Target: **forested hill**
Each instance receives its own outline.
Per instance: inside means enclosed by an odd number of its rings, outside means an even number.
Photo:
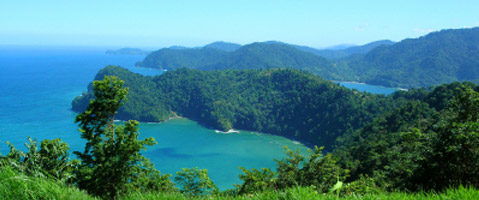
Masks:
[[[319,50],[307,47],[276,42],[266,42],[249,44],[241,47],[227,43],[213,43],[212,46],[223,47],[231,47],[229,51],[207,47],[191,49],[161,49],[147,56],[138,66],[171,70],[183,67],[206,70],[225,69],[251,69],[288,68],[304,70],[314,73],[325,79],[330,80],[358,81],[370,84],[391,87],[399,87],[408,88],[425,87],[458,81],[464,81],[479,82],[479,28],[471,28],[469,29],[456,29],[434,32],[416,39],[407,39],[397,43],[386,40],[379,41],[360,46],[339,50]]]
[[[428,35],[415,39],[407,39],[390,46],[381,46],[371,51],[362,58],[349,61],[349,67],[360,77],[361,81],[371,84],[408,88],[415,87],[435,85],[457,81],[473,81],[477,82],[479,79],[479,28],[464,29],[445,30],[428,34]]]
[[[173,70],[179,68],[196,68],[204,66],[214,65],[220,62],[225,59],[228,53],[224,51],[214,48],[206,48],[164,48],[154,52],[150,54],[142,61],[137,63],[136,65],[142,67],[154,68],[166,70]]]
[[[344,49],[317,49],[301,46],[296,46],[302,50],[310,52],[318,56],[324,57],[330,59],[336,59],[345,58],[353,55],[357,55],[358,54],[363,55],[369,52],[375,48],[380,46],[383,45],[389,46],[394,44],[394,42],[389,40],[378,40],[380,41],[375,41],[364,45],[358,46],[349,47]]]
[[[228,52],[232,52],[235,51],[241,47],[241,45],[233,43],[226,42],[220,41],[216,41],[218,42],[215,42],[205,45],[204,48],[213,48]]]
[[[227,130],[232,128],[265,132],[284,136],[312,144],[329,147],[338,136],[351,133],[380,114],[397,107],[386,96],[361,93],[345,88],[329,81],[325,81],[310,73],[291,69],[247,70],[224,70],[204,71],[184,68],[170,71],[155,77],[144,77],[119,67],[110,66],[100,70],[95,79],[101,79],[106,75],[114,75],[124,80],[126,86],[130,88],[128,96],[128,100],[120,110],[116,119],[134,119],[142,121],[163,121],[172,116],[174,112],[180,115],[197,121],[205,125],[216,129]],[[74,110],[79,112],[84,110],[92,95],[91,91],[75,99],[72,104]]]
[[[299,49],[291,45],[275,42],[264,42],[260,43],[254,43],[240,47],[237,51],[228,52],[207,46],[202,48],[186,49],[161,49],[149,55],[141,62],[137,63],[137,66],[170,70],[184,67],[205,70],[228,69],[256,69],[279,68],[287,68],[305,70],[315,73],[326,79],[342,80],[349,76],[341,66],[335,66],[326,59],[305,51]]]

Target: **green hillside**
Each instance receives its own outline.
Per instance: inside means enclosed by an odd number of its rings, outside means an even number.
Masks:
[[[226,42],[220,41],[216,41],[218,42],[215,42],[205,45],[204,48],[213,48],[224,51],[228,52],[232,52],[235,51],[241,47],[241,45],[233,43]]]
[[[381,46],[373,50],[360,59],[354,59],[349,62],[349,67],[359,76],[362,81],[372,84],[396,87],[404,87],[408,88],[435,85],[457,81],[479,81],[479,28],[472,28],[470,29],[458,29],[444,30],[432,33],[416,39],[407,39],[390,46]]]
[[[389,46],[395,43],[389,40],[380,40],[378,41],[373,42],[363,45],[359,46],[347,47],[349,48],[334,50],[336,49],[316,49],[303,46],[295,46],[298,48],[304,51],[310,52],[318,56],[319,56],[330,59],[339,59],[348,57],[356,54],[360,54],[362,55],[367,53],[375,48],[381,46],[381,45],[385,45]]]
[[[223,130],[228,130],[232,128],[258,131],[280,135],[316,145],[330,146],[338,136],[349,133],[370,121],[377,115],[395,107],[385,96],[359,93],[322,79],[310,73],[296,70],[286,69],[254,70],[224,70],[204,71],[183,68],[167,72],[157,77],[144,77],[119,67],[109,66],[97,73],[96,80],[102,79],[104,75],[116,75],[125,81],[126,86],[130,87],[129,100],[119,112],[117,118],[122,119],[134,119],[142,121],[163,121],[173,116],[173,112],[185,117],[198,121],[208,127]],[[91,90],[86,94],[73,100],[73,110],[82,111],[92,96]]]

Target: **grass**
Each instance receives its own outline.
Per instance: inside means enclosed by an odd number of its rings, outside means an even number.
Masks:
[[[284,191],[270,191],[259,193],[233,197],[231,196],[222,196],[220,195],[189,198],[179,193],[160,194],[156,193],[137,193],[131,194],[123,198],[126,200],[134,200],[167,199],[165,200],[174,199],[181,199],[206,200],[210,199],[227,200],[269,200],[273,199],[286,200],[338,200],[336,199],[345,200],[407,200],[411,199],[418,200],[452,200],[479,199],[479,190],[472,188],[461,187],[457,189],[450,189],[442,193],[413,193],[415,194],[399,192],[391,193],[368,194],[363,196],[352,194],[337,198],[336,194],[328,194],[318,193],[314,190],[310,188],[304,188],[299,187],[295,188],[291,188]]]
[[[0,170],[0,200],[9,200],[16,199],[14,200],[30,199],[34,200],[39,199],[46,199],[50,200],[61,199],[83,199],[87,200],[92,199],[97,199],[90,196],[85,192],[81,191],[74,187],[65,185],[49,179],[37,178],[29,177],[25,175],[21,174],[10,168],[6,167],[2,167]]]
[[[119,199],[128,200],[183,200],[191,199],[194,200],[208,200],[212,199],[225,200],[270,200],[274,199],[285,200],[301,200],[305,199],[312,200],[404,200],[414,199],[423,200],[456,200],[479,199],[479,190],[469,187],[460,187],[456,189],[449,189],[441,193],[430,192],[430,193],[406,193],[400,192],[359,195],[349,194],[338,198],[334,193],[329,194],[319,193],[314,189],[306,187],[296,187],[281,191],[269,191],[239,196],[214,195],[212,196],[188,197],[179,192],[161,193],[132,193]],[[87,193],[72,186],[68,186],[48,179],[28,177],[9,168],[5,167],[0,170],[0,200],[7,199],[14,199],[18,200],[27,199],[79,199],[83,200],[98,199],[88,195]]]

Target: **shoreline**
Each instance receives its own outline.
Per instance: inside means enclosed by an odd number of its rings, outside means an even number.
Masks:
[[[163,121],[159,122],[153,122],[137,121],[141,124],[156,125],[161,124],[167,122],[171,120],[179,119],[183,119],[192,121],[198,123],[198,125],[203,127],[209,130],[213,131],[217,134],[227,135],[234,134],[241,134],[242,131],[244,131],[255,134],[263,134],[273,136],[282,137],[287,139],[291,141],[293,144],[298,145],[302,145],[310,149],[314,149],[314,145],[306,141],[297,140],[297,138],[291,138],[271,133],[254,131],[255,130],[241,130],[231,129],[225,132],[226,131],[222,131],[212,128],[214,127],[209,127],[202,124],[197,121],[184,117],[179,116],[175,113],[173,111],[174,115],[174,116],[170,117],[167,119]],[[116,122],[123,122],[127,120],[125,120],[113,120]]]
[[[225,132],[224,131],[216,130],[215,128],[215,133],[228,134],[235,133],[239,134],[240,132],[240,131],[233,129],[231,129]]]

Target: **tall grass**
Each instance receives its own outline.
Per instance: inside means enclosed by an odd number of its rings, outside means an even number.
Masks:
[[[338,198],[336,194],[330,193],[332,194],[318,193],[315,189],[304,187],[296,187],[281,191],[268,191],[260,193],[251,194],[240,196],[221,196],[221,195],[197,197],[187,197],[179,193],[158,194],[156,193],[137,193],[131,194],[123,198],[126,200],[134,200],[167,199],[165,200],[174,199],[180,199],[207,200],[211,199],[226,200],[270,200],[274,199],[285,200],[338,200],[336,199],[345,200],[442,200],[446,199],[455,200],[466,200],[468,199],[475,200],[479,199],[479,190],[467,187],[461,187],[457,189],[450,189],[442,193],[413,193],[415,194],[398,192],[360,195],[350,194]]]
[[[363,195],[349,194],[339,197],[333,193],[328,194],[322,193],[318,193],[314,188],[306,187],[295,187],[280,191],[274,191],[274,190],[238,196],[229,196],[225,194],[221,194],[210,196],[189,197],[178,192],[160,193],[132,193],[120,198],[126,200],[185,200],[189,199],[198,200],[208,200],[212,199],[225,200],[270,200],[274,199],[285,200],[301,200],[305,199],[310,200],[406,200],[412,199],[425,200],[442,200],[446,199],[455,200],[479,199],[479,190],[471,187],[460,187],[456,189],[449,189],[441,193],[430,192],[428,193],[405,193],[401,192],[369,194]],[[28,177],[8,167],[4,167],[0,169],[0,200],[7,200],[13,199],[17,200],[28,199],[80,199],[82,200],[97,199],[74,187],[65,185],[49,179],[37,178]]]
[[[17,200],[30,199],[34,200],[39,199],[43,200],[46,199],[50,200],[51,199],[83,199],[87,200],[92,199],[97,199],[90,196],[84,192],[74,187],[68,186],[49,179],[29,177],[18,172],[8,167],[2,167],[0,170],[0,200]]]

